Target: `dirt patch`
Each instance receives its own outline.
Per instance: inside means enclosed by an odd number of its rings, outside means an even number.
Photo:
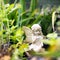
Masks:
[[[8,55],[7,55],[0,57],[0,60],[10,60],[11,57]]]

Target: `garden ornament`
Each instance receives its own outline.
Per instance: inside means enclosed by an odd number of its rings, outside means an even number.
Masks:
[[[29,46],[29,50],[32,50],[36,52],[39,52],[43,45],[43,42],[41,40],[43,39],[43,35],[41,30],[41,26],[38,24],[34,24],[31,28],[31,29],[25,26],[23,27],[24,33],[25,31],[26,38],[25,42],[31,43]]]

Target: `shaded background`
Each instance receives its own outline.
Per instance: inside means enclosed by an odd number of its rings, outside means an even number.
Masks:
[[[38,6],[49,6],[47,5],[54,6],[59,6],[60,4],[60,0],[38,0]],[[4,0],[6,4],[7,3],[9,2],[11,4],[12,2],[13,4],[15,0]],[[28,4],[29,4],[31,0],[26,0],[27,4]],[[19,0],[16,1],[19,2]],[[27,6],[28,6],[29,5],[27,5]]]

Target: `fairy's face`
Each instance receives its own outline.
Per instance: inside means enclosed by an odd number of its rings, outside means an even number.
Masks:
[[[40,25],[36,24],[35,23],[32,27],[33,34],[36,35],[41,35],[42,33],[42,31]]]
[[[33,30],[32,30],[34,35],[41,35],[41,29],[35,29]]]

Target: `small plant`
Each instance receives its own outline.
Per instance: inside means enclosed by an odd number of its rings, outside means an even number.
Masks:
[[[47,8],[42,11],[41,12],[39,8],[37,8],[37,0],[31,0],[30,6],[29,9],[26,10],[26,1],[24,0],[19,0],[19,3],[15,3],[18,1],[16,0],[15,1],[13,4],[4,4],[4,1],[2,0],[0,0],[0,47],[4,47],[3,48],[3,49],[1,48],[0,51],[1,55],[4,50],[4,53],[7,48],[8,53],[9,52],[11,51],[12,52],[12,56],[11,60],[19,60],[19,59],[23,60],[26,58],[22,56],[25,56],[24,52],[25,53],[27,52],[33,55],[36,54],[34,55],[45,56],[51,56],[55,57],[56,55],[56,57],[60,56],[60,48],[59,50],[60,45],[59,42],[60,38],[58,38],[56,33],[49,34],[50,32],[54,32],[52,30],[52,26],[54,30],[54,26],[56,19],[55,15],[56,11],[53,9],[52,8],[50,12]],[[40,34],[40,33],[36,36],[33,35],[32,31],[31,29],[30,29],[32,25],[35,25],[33,24],[37,24],[41,25],[42,30],[41,31],[43,32],[42,36],[36,37]],[[43,52],[36,52],[36,51],[35,47],[38,47],[39,50],[39,46],[41,49],[43,45],[43,43],[46,44],[50,45],[49,46],[48,49],[44,48],[43,47]],[[27,38],[28,35],[32,37],[34,40],[35,38],[34,43],[34,45],[31,41],[33,41],[31,38],[30,42],[30,43],[25,42],[25,38]],[[30,51],[29,49],[30,45],[34,46],[33,47]],[[43,34],[46,35],[47,39],[43,37],[42,39]],[[26,31],[30,33],[28,34],[27,32],[26,37],[24,31],[25,30],[26,33]],[[35,33],[38,31],[40,32],[39,28],[37,31],[36,29],[36,32],[34,29],[33,33],[35,31]],[[39,39],[39,37],[42,38],[38,41],[35,39]],[[23,30],[23,26],[25,26],[25,27]],[[42,41],[42,44],[39,43],[41,43]],[[34,50],[35,50],[35,51],[31,51]],[[31,36],[32,34],[33,36]],[[6,47],[6,49],[4,48]],[[59,26],[59,23],[58,24]],[[29,42],[29,39],[28,40]],[[40,41],[41,39],[41,42]]]

